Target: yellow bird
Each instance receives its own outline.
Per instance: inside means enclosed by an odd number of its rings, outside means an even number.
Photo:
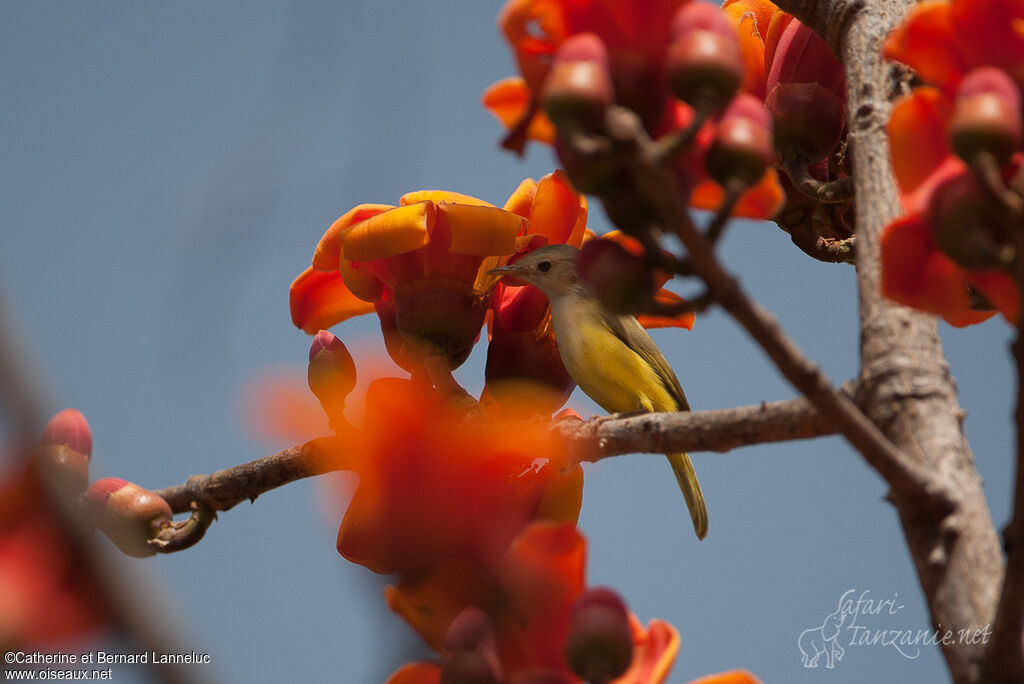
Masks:
[[[690,408],[677,377],[646,331],[634,316],[613,314],[605,309],[578,277],[576,264],[579,250],[573,246],[557,244],[538,248],[512,265],[493,269],[490,274],[515,277],[540,289],[550,302],[552,324],[561,358],[568,372],[583,391],[605,410],[612,413],[636,411],[686,411]],[[698,539],[707,535],[708,516],[702,491],[688,453],[666,454],[687,504]]]

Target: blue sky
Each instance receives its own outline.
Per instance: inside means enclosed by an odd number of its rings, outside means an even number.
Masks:
[[[555,168],[551,151],[536,145],[523,161],[498,149],[499,127],[478,104],[482,89],[514,68],[495,26],[499,2],[452,0],[441,2],[9,2],[0,3],[0,174],[0,292],[52,410],[75,405],[90,419],[94,434],[93,476],[120,476],[154,489],[269,453],[274,447],[252,441],[239,417],[245,391],[259,372],[282,368],[302,377],[309,339],[290,324],[286,288],[309,260],[318,237],[336,217],[360,202],[394,202],[404,191],[446,188],[501,203],[526,176],[539,177]],[[589,581],[618,588],[641,619],[668,618],[683,634],[672,683],[715,671],[745,666],[767,681],[816,682],[824,673],[802,667],[797,637],[820,624],[847,590],[902,606],[894,614],[861,617],[869,630],[928,630],[927,614],[902,534],[881,480],[838,438],[693,455],[710,508],[711,536],[697,543],[663,457],[633,454],[588,467],[581,527],[589,539]],[[198,548],[172,556],[125,562],[136,583],[163,606],[184,649],[210,653],[212,662],[190,670],[200,682],[315,681],[380,682],[398,664],[425,652],[383,605],[383,579],[343,560],[334,549],[337,519],[323,515],[323,487],[303,481],[222,514]],[[724,259],[838,384],[857,370],[856,290],[852,268],[811,262],[771,223],[736,223],[725,238]],[[1009,514],[1013,389],[1006,323],[995,320],[968,330],[942,329],[967,416],[966,426],[998,526]],[[795,395],[735,323],[714,311],[700,318],[693,330],[654,333],[697,409],[747,405]],[[926,646],[914,659],[884,646],[849,646],[829,682],[945,680],[940,651]],[[360,359],[375,355],[380,341],[376,321],[366,317],[334,328]],[[457,374],[471,391],[482,386],[482,348]],[[578,392],[569,403],[586,416],[600,411]],[[125,667],[114,678],[148,678]],[[609,227],[595,208],[590,227]]]

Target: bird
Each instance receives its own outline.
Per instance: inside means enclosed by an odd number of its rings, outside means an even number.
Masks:
[[[560,356],[567,371],[583,392],[609,413],[644,411],[688,411],[690,407],[679,380],[647,332],[633,315],[612,313],[605,308],[578,276],[577,265],[579,249],[570,245],[550,244],[536,249],[511,264],[492,269],[489,274],[504,277],[510,276],[538,288],[549,299],[552,325]],[[688,453],[666,454],[684,496],[698,539],[705,538],[708,528],[708,513],[701,488]]]

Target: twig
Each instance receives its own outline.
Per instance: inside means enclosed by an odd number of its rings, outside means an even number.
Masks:
[[[782,170],[786,173],[796,190],[807,197],[822,203],[841,203],[851,200],[853,193],[853,182],[851,177],[846,177],[830,181],[821,181],[811,176],[806,165],[794,160],[787,160],[782,166]]]
[[[665,225],[675,232],[687,248],[695,270],[721,305],[748,331],[787,379],[812,402],[821,413],[834,421],[838,429],[901,496],[914,499],[922,507],[946,509],[952,506],[952,495],[942,481],[931,472],[907,459],[856,406],[851,400],[834,389],[821,369],[803,354],[784,332],[775,319],[748,296],[735,278],[725,270],[709,242],[691,221],[683,195],[678,191],[676,179],[652,158],[650,141],[635,113],[623,108],[612,107],[607,116],[607,130],[624,162],[634,176],[634,185],[645,193],[650,206],[656,210]]]
[[[719,241],[727,225],[738,202],[747,188],[743,183],[734,180],[726,184],[722,203],[717,210],[706,231],[706,239],[713,245]]]
[[[193,502],[201,502],[214,511],[226,511],[245,500],[254,501],[259,495],[293,481],[304,478],[346,468],[350,465],[345,459],[343,447],[344,436],[319,438],[265,457],[247,463],[217,471],[211,474],[191,476],[185,483],[158,490],[153,492],[166,500],[174,513],[190,512]]]

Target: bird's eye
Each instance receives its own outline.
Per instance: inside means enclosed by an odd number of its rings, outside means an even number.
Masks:
[[[551,266],[551,262],[547,260],[543,260],[537,264],[537,269],[541,272],[547,272]]]

